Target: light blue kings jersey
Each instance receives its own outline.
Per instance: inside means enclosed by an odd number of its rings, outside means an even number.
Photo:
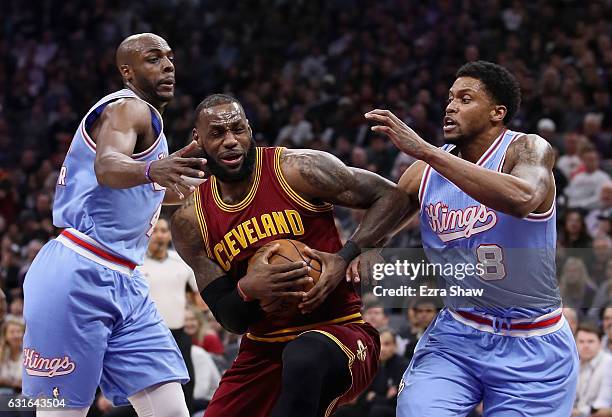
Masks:
[[[94,168],[96,145],[90,135],[90,128],[108,104],[122,98],[140,99],[130,89],[123,89],[104,97],[91,108],[82,120],[74,136],[60,172],[57,184],[53,208],[53,221],[55,226],[61,228],[73,228],[87,235],[116,255],[136,264],[142,264],[149,238],[160,213],[165,192],[164,188],[154,183],[137,186],[125,189],[115,189],[98,184]],[[157,136],[152,146],[142,152],[131,155],[136,161],[147,161],[160,159],[168,156],[168,145],[164,134],[162,117],[154,107],[148,103],[151,110],[152,125]]]
[[[528,318],[545,314],[560,307],[561,301],[557,285],[555,263],[556,227],[555,203],[547,213],[529,215],[522,219],[488,208],[468,195],[429,166],[427,166],[419,189],[422,241],[429,262],[443,266],[442,281],[447,290],[445,303],[449,308],[476,311],[501,317]],[[506,152],[511,143],[524,133],[505,130],[482,156],[477,164],[489,170],[501,172]],[[441,148],[451,153],[456,146],[448,144]],[[481,295],[477,291],[461,292],[456,289],[481,290]],[[456,296],[450,296],[452,286]]]

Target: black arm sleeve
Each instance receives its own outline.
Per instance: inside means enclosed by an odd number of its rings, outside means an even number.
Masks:
[[[254,323],[262,319],[264,314],[257,301],[245,302],[238,293],[236,285],[229,277],[223,276],[213,281],[200,293],[203,299],[209,307],[215,318],[221,325],[225,329],[232,333],[239,334],[245,333],[249,325]]]

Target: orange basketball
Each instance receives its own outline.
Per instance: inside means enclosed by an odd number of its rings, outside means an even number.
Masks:
[[[306,246],[303,242],[290,239],[281,239],[270,242],[261,247],[251,259],[249,262],[249,268],[256,258],[258,254],[272,245],[277,244],[280,246],[277,252],[272,255],[269,259],[270,264],[278,264],[303,261],[307,263],[310,267],[310,271],[308,275],[313,279],[313,284],[304,286],[304,291],[310,290],[318,280],[322,271],[320,263],[315,259],[311,259],[304,253]]]
[[[313,284],[307,284],[303,286],[303,291],[306,292],[310,290],[318,280],[321,274],[322,270],[320,262],[314,259],[309,258],[304,252],[306,245],[299,241],[288,239],[281,239],[270,242],[259,249],[249,262],[249,268],[258,258],[258,254],[272,245],[276,244],[280,245],[277,252],[272,255],[269,259],[269,264],[278,264],[303,261],[310,265],[310,270],[308,274],[313,280]],[[300,301],[292,299],[293,303],[285,302],[283,308],[287,316],[291,316],[299,312],[297,308]],[[276,301],[273,299],[264,299],[259,302],[263,306]]]

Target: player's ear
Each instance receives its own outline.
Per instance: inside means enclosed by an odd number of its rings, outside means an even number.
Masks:
[[[132,70],[130,66],[126,64],[123,64],[119,66],[119,70],[122,77],[124,81],[131,82],[133,78],[133,74]]]
[[[507,113],[507,109],[506,106],[502,105],[495,105],[491,111],[490,115],[491,119],[491,121],[498,122],[502,122]]]

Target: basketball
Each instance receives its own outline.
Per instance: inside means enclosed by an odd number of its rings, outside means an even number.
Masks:
[[[310,290],[318,281],[322,271],[321,265],[319,261],[308,257],[305,253],[306,245],[302,242],[290,239],[280,239],[271,242],[261,247],[249,261],[249,267],[259,259],[258,255],[272,245],[276,244],[280,245],[277,251],[269,259],[269,264],[278,264],[303,261],[307,263],[310,267],[308,275],[313,279],[313,283],[304,285],[302,289],[306,292]],[[298,313],[298,308],[299,301],[295,299],[291,299],[291,303],[288,299],[283,301],[283,307],[286,311],[284,315],[291,316]],[[264,306],[276,301],[276,299],[262,299],[259,304]]]
[[[304,252],[306,245],[296,240],[288,239],[279,239],[266,244],[257,250],[249,261],[249,268],[256,262],[260,262],[259,254],[274,244],[280,244],[278,251],[270,256],[269,261],[272,264],[280,264],[290,262],[295,262],[304,261],[311,267],[308,276],[312,278],[312,284],[306,284],[302,286],[302,290],[306,292],[310,290],[318,281],[321,274],[321,263],[315,259],[310,259]],[[281,303],[282,314],[267,315],[266,319],[279,325],[283,323],[290,323],[291,318],[301,313],[298,309],[299,299],[293,298],[286,298],[282,300],[268,298],[259,300],[259,303],[262,307],[272,303],[279,302]]]

